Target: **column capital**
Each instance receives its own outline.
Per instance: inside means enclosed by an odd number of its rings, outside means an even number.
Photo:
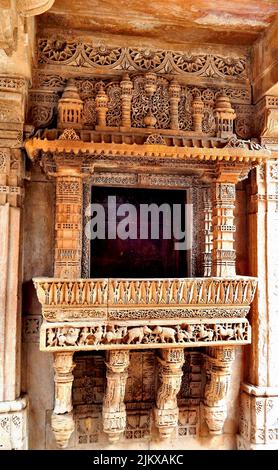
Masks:
[[[261,98],[256,105],[256,111],[257,133],[261,139],[261,143],[274,152],[278,152],[278,95],[272,94],[274,95],[266,95]]]

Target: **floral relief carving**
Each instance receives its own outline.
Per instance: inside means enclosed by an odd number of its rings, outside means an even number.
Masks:
[[[221,57],[217,56],[214,59],[214,63],[216,68],[219,72],[225,76],[238,76],[242,75],[247,72],[246,71],[246,59],[242,58],[225,57]]]
[[[164,73],[175,72],[206,77],[211,77],[242,78],[247,76],[247,57],[226,57],[218,55],[208,54],[210,55],[191,52],[184,52],[165,50],[156,50],[135,48],[115,47],[110,47],[104,44],[98,45],[69,40],[63,37],[52,39],[41,38],[38,43],[40,63],[59,63],[70,64],[76,66],[84,65],[98,68],[101,67],[129,70],[146,71],[151,70]]]
[[[152,70],[159,69],[163,63],[165,59],[166,55],[166,51],[155,51],[148,49],[131,49],[127,50],[131,60],[135,67],[139,70]]]
[[[40,52],[39,57],[39,62],[43,63],[46,62],[52,63],[50,62],[70,63],[73,59],[73,58],[77,56],[78,47],[77,43],[68,41],[62,38],[56,38],[52,40],[46,39],[39,39],[38,47]]]
[[[207,55],[195,55],[188,53],[183,54],[179,53],[173,53],[173,61],[179,70],[184,71],[182,72],[195,73],[200,72],[204,67],[207,61]]]
[[[116,48],[112,48],[102,45],[95,47],[89,44],[84,44],[83,49],[83,54],[85,58],[90,63],[96,66],[114,66],[118,62],[122,55],[122,51],[120,47]]]

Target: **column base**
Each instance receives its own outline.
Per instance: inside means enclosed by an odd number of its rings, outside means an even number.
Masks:
[[[179,410],[178,408],[172,409],[160,409],[156,408],[154,409],[155,421],[156,425],[159,431],[159,434],[162,439],[166,439],[171,436],[171,435],[178,425]]]
[[[103,430],[107,435],[109,442],[112,443],[118,442],[126,428],[126,411],[124,405],[121,411],[109,411],[103,410],[102,417],[103,415]]]
[[[223,432],[224,425],[227,415],[227,409],[226,405],[220,406],[210,406],[204,405],[204,415],[209,431],[210,435],[221,435]]]
[[[248,384],[241,384],[240,403],[239,434],[237,437],[237,443],[238,449],[244,450],[271,450],[278,449],[278,387],[259,387]]]
[[[16,400],[8,402],[0,402],[0,450],[28,450],[28,402],[27,395],[25,395]]]
[[[67,448],[70,438],[74,430],[74,421],[72,413],[65,413],[60,415],[54,413],[52,414],[51,423],[52,429],[55,436],[56,443],[59,448],[63,449]]]

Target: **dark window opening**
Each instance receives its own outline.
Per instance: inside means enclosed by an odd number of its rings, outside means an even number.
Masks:
[[[145,189],[92,187],[91,204],[100,204],[105,210],[105,239],[91,239],[90,274],[93,278],[101,277],[128,278],[151,278],[174,277],[189,277],[188,261],[190,250],[175,250],[175,239],[173,233],[173,224],[170,239],[164,239],[163,234],[164,227],[162,212],[159,216],[159,239],[151,239],[151,217],[140,219],[140,204],[155,204],[159,207],[163,204],[168,204],[173,215],[173,204],[181,204],[181,229],[185,230],[185,213],[183,208],[186,203],[186,191],[178,190],[161,190]],[[136,212],[128,218],[132,227],[128,227],[128,232],[132,228],[132,234],[137,229],[137,239],[122,239],[116,234],[116,239],[108,239],[108,196],[116,197],[116,207],[118,211],[120,204],[131,204],[136,207]],[[146,233],[146,229],[149,234],[148,239],[140,239],[141,230]],[[126,216],[117,216],[116,220],[118,224]],[[173,222],[173,217],[169,218]]]

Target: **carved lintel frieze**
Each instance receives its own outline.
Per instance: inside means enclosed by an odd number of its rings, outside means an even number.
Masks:
[[[226,402],[228,390],[231,378],[231,365],[235,356],[235,352],[233,348],[225,347],[217,347],[215,348],[208,348],[208,354],[206,358],[206,372],[207,378],[204,395],[204,415],[210,434],[217,435],[222,433],[227,414],[227,404]]]
[[[158,362],[159,360],[159,378],[160,382],[157,393],[156,402],[156,407],[154,411],[155,417],[155,422],[160,434],[161,438],[168,438],[176,427],[178,423],[179,412],[177,402],[177,395],[180,389],[182,378],[182,367],[184,363],[184,349],[164,349],[159,351]]]
[[[129,351],[114,350],[116,351],[108,351],[106,354],[106,363],[107,371],[106,375],[107,379],[107,385],[103,405],[103,430],[108,436],[109,441],[112,443],[118,441],[121,435],[125,431],[126,425],[126,410],[124,402],[125,390],[128,374],[127,370],[129,365]]]
[[[63,322],[57,323],[43,322],[40,332],[40,346],[41,350],[50,352],[59,351],[102,350],[132,349],[167,348],[171,345],[180,349],[193,346],[198,347],[211,345],[218,346],[224,344],[234,345],[249,344],[251,340],[251,330],[247,319],[241,318],[218,319],[214,318],[209,320],[176,320],[173,326],[173,320],[156,322],[150,327],[144,325],[144,320],[133,322],[132,326],[126,322],[124,326],[120,323],[110,321],[72,322]]]

